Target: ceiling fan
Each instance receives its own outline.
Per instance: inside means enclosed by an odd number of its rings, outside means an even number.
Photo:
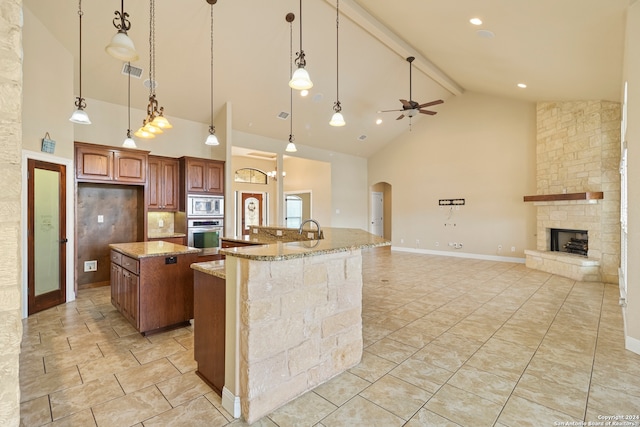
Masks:
[[[405,58],[409,64],[410,92],[409,100],[399,99],[402,104],[402,109],[386,110],[377,111],[378,113],[399,111],[403,113],[395,120],[399,120],[407,116],[410,118],[415,116],[419,113],[430,115],[434,115],[438,112],[423,109],[423,108],[435,105],[442,104],[444,100],[437,100],[422,104],[418,104],[418,102],[412,100],[412,63],[416,58],[412,56]]]

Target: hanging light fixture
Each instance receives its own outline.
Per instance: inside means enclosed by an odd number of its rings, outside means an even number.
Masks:
[[[132,139],[131,134],[130,108],[131,86],[131,70],[130,63],[127,64],[128,86],[128,123],[127,136],[123,143],[122,147],[131,148],[137,148],[135,141]]]
[[[85,100],[82,96],[82,20],[83,12],[81,6],[81,0],[79,0],[78,5],[79,27],[79,95],[76,99],[75,103],[76,109],[72,114],[69,120],[74,123],[83,124],[92,124],[87,114],[83,109],[86,108],[86,104]]]
[[[290,124],[290,131],[288,143],[285,150],[287,152],[296,152],[297,150],[296,146],[294,142],[293,129],[292,131],[293,123],[293,89],[294,88],[290,87],[290,118],[289,116]],[[291,75],[291,70],[293,62],[293,49],[292,45],[293,33],[293,28],[292,23],[296,16],[292,13],[288,13],[285,19],[290,25],[290,61],[289,59],[290,67],[290,77]]]
[[[130,21],[128,20],[129,14],[124,11],[124,0],[121,0],[121,11],[115,11],[116,16],[112,21],[114,26],[118,31],[112,38],[110,43],[105,47],[105,51],[114,58],[129,62],[138,60],[139,56],[135,48],[132,40],[128,37],[127,32],[131,27]]]
[[[211,77],[210,86],[210,107],[211,119],[209,129],[209,134],[206,139],[205,144],[208,145],[215,146],[219,145],[219,141],[215,134],[214,117],[213,93],[214,77],[214,40],[213,36],[214,30],[214,22],[213,5],[216,4],[217,0],[206,0],[211,6],[211,34],[210,38],[211,60],[210,68],[211,66],[210,79]]]
[[[149,73],[149,102],[147,108],[147,115],[143,122],[143,126],[134,133],[135,136],[148,139],[156,136],[154,135],[163,133],[163,130],[173,128],[169,122],[163,115],[164,107],[160,106],[156,98],[155,90],[157,85],[155,78],[155,0],[150,0],[150,18],[149,53],[150,62]]]
[[[341,104],[339,100],[339,0],[336,0],[336,101],[333,107],[334,113],[329,123],[332,126],[338,127],[346,124],[343,116],[341,112]]]
[[[289,86],[293,89],[300,90],[307,90],[314,86],[308,73],[305,68],[306,64],[305,55],[302,45],[302,0],[300,0],[300,50],[297,54],[296,61],[297,68],[291,77],[289,82]]]

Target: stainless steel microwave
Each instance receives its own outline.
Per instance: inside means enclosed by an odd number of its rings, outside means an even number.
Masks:
[[[220,196],[206,196],[188,195],[187,217],[222,217],[224,214],[224,197]]]

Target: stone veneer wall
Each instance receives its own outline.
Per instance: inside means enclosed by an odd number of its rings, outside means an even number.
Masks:
[[[572,201],[537,203],[537,250],[549,251],[549,228],[583,229],[589,231],[589,258],[600,261],[600,280],[609,283],[617,283],[620,258],[620,188],[619,164],[620,160],[620,129],[621,109],[619,103],[604,101],[576,101],[572,102],[542,102],[537,104],[537,194],[555,194],[600,191],[604,192],[604,199],[592,204],[582,201]]]
[[[354,366],[360,362],[363,350],[362,329],[362,261],[360,249],[355,251],[269,262],[238,259],[241,276],[247,278],[241,285],[240,300],[245,302],[240,308],[240,360],[239,364],[241,412],[247,422],[251,423],[305,392]]]
[[[0,171],[0,180],[3,184],[3,196],[0,205],[0,251],[3,255],[3,260],[0,270],[0,426],[18,426],[20,422],[19,354],[22,335],[21,310],[20,247],[21,191],[22,105],[22,0],[7,0],[0,3],[0,89]]]

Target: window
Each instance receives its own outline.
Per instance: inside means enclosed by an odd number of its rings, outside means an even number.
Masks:
[[[266,173],[256,169],[252,168],[243,168],[235,171],[235,176],[234,181],[242,183],[263,184],[267,184],[267,177]]]
[[[301,197],[293,195],[287,195],[285,198],[286,214],[286,228],[295,228],[299,227],[302,221],[302,216],[303,202]]]

